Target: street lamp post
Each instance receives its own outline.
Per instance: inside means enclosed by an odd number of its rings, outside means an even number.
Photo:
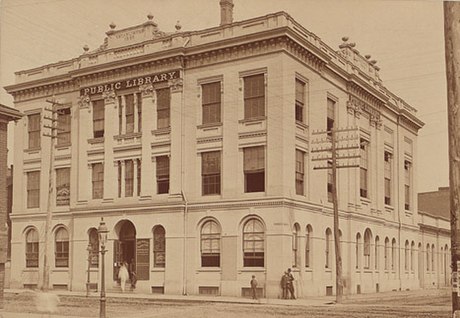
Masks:
[[[86,291],[86,297],[88,297],[90,292],[90,272],[91,262],[92,252],[92,248],[91,244],[88,244],[87,248],[88,254],[88,261],[87,274]]]
[[[107,241],[107,235],[109,231],[102,217],[101,220],[100,224],[98,228],[99,241],[101,245],[101,281],[100,305],[100,313],[99,317],[101,318],[105,318],[106,316],[106,307],[105,284],[105,260],[104,258],[106,250],[105,249],[105,245]]]

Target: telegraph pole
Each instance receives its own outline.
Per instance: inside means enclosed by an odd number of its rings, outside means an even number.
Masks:
[[[359,154],[352,154],[338,155],[338,151],[350,151],[359,149],[359,143],[350,145],[349,142],[353,140],[353,138],[346,137],[338,139],[337,137],[337,133],[348,132],[357,132],[357,128],[341,129],[337,130],[333,128],[329,131],[319,131],[311,133],[314,135],[322,135],[327,134],[327,137],[325,141],[321,139],[313,143],[326,143],[326,148],[312,149],[312,153],[324,154],[312,159],[314,161],[322,161],[326,160],[326,166],[322,165],[314,167],[315,170],[322,169],[332,169],[332,185],[331,192],[332,192],[334,236],[336,275],[336,303],[341,303],[342,301],[343,290],[342,267],[341,246],[340,246],[339,223],[338,197],[337,184],[337,169],[344,168],[359,167],[359,164],[338,164],[338,160],[348,160],[361,158]],[[343,142],[347,140],[347,145],[338,145],[338,142]],[[331,157],[328,156],[330,152]]]
[[[444,25],[445,47],[446,70],[447,82],[448,104],[448,124],[449,146],[449,177],[450,199],[451,227],[451,249],[452,271],[452,307],[453,317],[459,317],[460,313],[458,275],[460,256],[460,225],[459,221],[460,217],[460,112],[460,53],[460,2],[446,1],[444,4]]]
[[[54,98],[46,101],[51,104],[51,108],[43,109],[51,114],[48,116],[44,115],[44,120],[48,121],[48,124],[44,124],[44,128],[49,129],[49,133],[43,133],[43,136],[50,137],[49,178],[49,188],[47,206],[47,212],[45,226],[45,237],[44,256],[43,279],[42,291],[47,292],[50,286],[50,260],[49,255],[51,241],[52,223],[52,201],[54,189],[54,180],[53,176],[54,160],[54,141],[57,137],[57,131],[61,129],[57,127],[58,120],[56,116],[59,112],[56,107],[62,105],[54,100]]]

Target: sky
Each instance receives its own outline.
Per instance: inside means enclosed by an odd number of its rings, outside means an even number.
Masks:
[[[385,86],[418,110],[417,116],[426,124],[419,133],[418,148],[417,184],[419,192],[433,191],[448,184],[447,98],[444,53],[443,12],[442,1],[411,0],[234,0],[234,22],[285,10],[298,22],[318,36],[332,48],[338,48],[343,36],[348,36],[362,55],[370,54],[380,68],[380,75]],[[101,45],[112,21],[119,29],[140,24],[147,20],[147,14],[152,13],[161,31],[174,32],[174,26],[179,20],[183,31],[203,29],[219,25],[220,19],[219,0],[4,0],[0,0],[0,87],[14,83],[14,72],[76,57],[82,54],[84,45],[88,45],[92,51]],[[14,108],[13,100],[4,90],[0,88],[0,103]],[[8,146],[11,154],[14,141],[13,130],[10,123]],[[13,163],[10,155],[8,162]]]

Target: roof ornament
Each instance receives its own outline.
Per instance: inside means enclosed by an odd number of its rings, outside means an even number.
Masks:
[[[159,26],[157,25],[158,24],[153,21],[154,15],[152,13],[148,13],[147,17],[148,19],[149,20],[145,22],[144,25],[153,25],[155,27]]]
[[[349,37],[345,36],[343,37],[342,38],[343,43],[340,45],[339,46],[340,49],[347,48],[347,47],[352,48],[354,48],[356,45],[357,44],[352,42],[348,43]]]
[[[182,27],[179,20],[178,19],[175,26],[176,32],[179,32],[180,31]]]
[[[109,26],[110,28],[110,30],[106,32],[106,35],[110,35],[114,33],[115,33],[116,24],[113,22],[111,22]]]
[[[89,47],[86,43],[83,47],[84,53],[85,54],[89,51]]]

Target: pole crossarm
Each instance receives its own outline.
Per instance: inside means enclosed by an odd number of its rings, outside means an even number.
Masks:
[[[338,165],[337,164],[336,169],[347,168],[358,168],[361,166],[359,165]],[[317,170],[328,169],[332,169],[332,167],[324,166],[318,166],[320,167],[315,167],[312,169]]]
[[[336,133],[349,132],[353,131],[358,133],[359,129],[358,127],[351,127],[349,128],[341,128],[333,131]],[[331,131],[329,130],[313,130],[312,133],[312,135],[329,134],[331,134]]]
[[[345,156],[337,156],[336,160],[345,159],[357,159],[362,157],[359,155],[347,155]],[[334,158],[330,157],[319,157],[317,158],[313,158],[310,160],[314,161],[331,160]]]
[[[340,146],[335,148],[335,151],[346,150],[355,150],[360,149],[359,146]],[[313,149],[309,152],[311,153],[328,152],[332,152],[333,149],[331,148],[321,148],[317,149]]]

